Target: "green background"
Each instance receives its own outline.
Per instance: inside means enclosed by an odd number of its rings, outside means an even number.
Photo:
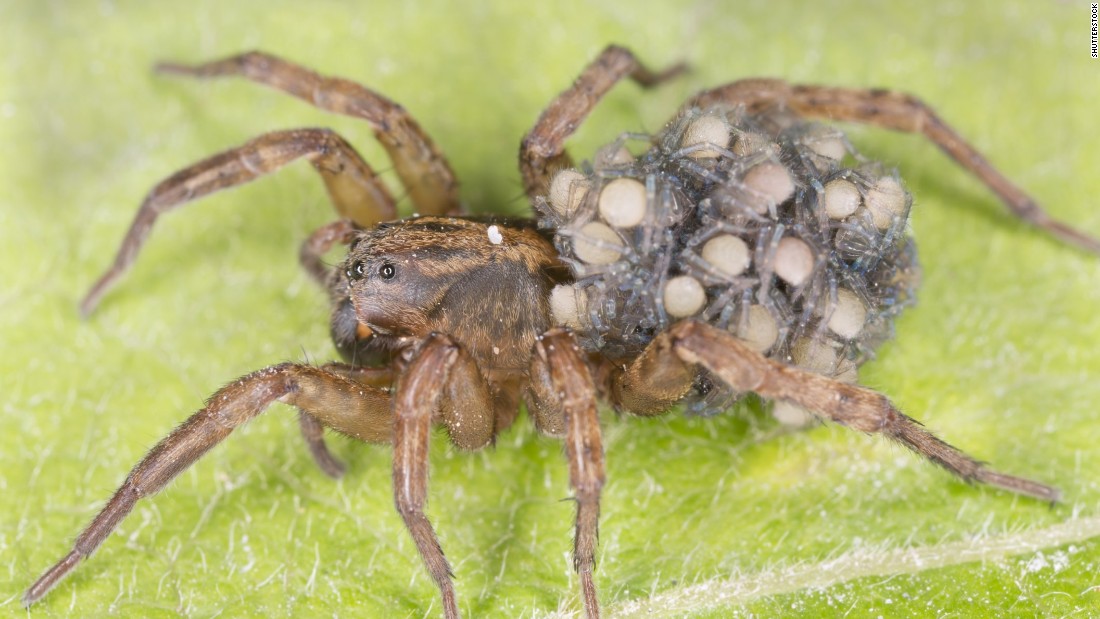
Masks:
[[[333,126],[381,170],[389,167],[365,124],[316,112],[298,101],[240,82],[197,83],[151,75],[156,60],[199,61],[257,47],[370,85],[404,104],[450,156],[474,211],[524,211],[515,159],[518,141],[540,111],[607,42],[627,44],[653,67],[687,59],[695,73],[652,94],[627,84],[614,91],[574,143],[580,156],[624,130],[655,130],[687,95],[704,87],[755,74],[824,83],[902,88],[917,93],[1057,216],[1099,235],[1100,62],[1089,59],[1087,2],[886,3],[664,2],[491,4],[290,2],[74,3],[25,1],[0,3],[0,475],[0,615],[23,616],[17,596],[58,557],[144,452],[221,384],[248,371],[285,360],[329,360],[325,299],[295,264],[298,242],[331,216],[321,184],[307,164],[196,204],[162,220],[132,273],[88,321],[78,319],[75,304],[112,255],[144,192],[175,169],[268,130],[301,126]],[[966,485],[883,440],[834,427],[784,434],[758,409],[702,420],[673,415],[649,422],[604,416],[608,464],[597,581],[608,614],[924,616],[1086,616],[1100,607],[1100,385],[1099,258],[1059,245],[1011,219],[989,193],[919,138],[853,128],[859,148],[900,168],[917,200],[913,224],[926,274],[919,305],[901,318],[898,336],[862,376],[951,442],[1000,468],[1058,485],[1066,499],[1057,507]],[[189,470],[165,494],[142,502],[98,553],[31,612],[31,616],[437,616],[438,596],[392,506],[389,449],[330,440],[351,471],[335,484],[318,472],[301,443],[292,411],[278,405]],[[579,611],[579,586],[569,567],[572,512],[560,444],[537,436],[525,420],[484,453],[458,453],[439,439],[433,449],[430,513],[456,571],[460,607],[471,616],[558,616]]]

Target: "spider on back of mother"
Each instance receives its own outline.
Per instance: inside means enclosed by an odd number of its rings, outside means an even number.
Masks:
[[[257,179],[301,158],[309,161],[322,178],[341,219],[314,232],[302,246],[301,263],[332,297],[331,335],[344,361],[318,366],[285,362],[244,376],[220,390],[141,460],[65,556],[25,592],[25,605],[40,599],[104,541],[141,499],[157,492],[219,442],[276,401],[296,406],[306,443],[323,472],[338,478],[345,469],[323,442],[324,427],[365,442],[392,444],[395,504],[441,594],[446,617],[459,616],[450,566],[425,515],[431,426],[439,423],[460,449],[482,449],[514,422],[522,402],[541,433],[563,438],[576,505],[574,567],[580,577],[587,616],[600,614],[593,574],[604,463],[597,400],[634,415],[660,415],[681,405],[697,413],[717,413],[748,393],[773,401],[789,415],[806,413],[897,441],[959,477],[1048,501],[1059,499],[1054,487],[994,471],[931,434],[876,392],[856,385],[856,370],[892,332],[894,317],[912,301],[920,276],[913,243],[906,231],[912,199],[894,172],[860,156],[838,130],[802,119],[820,117],[924,134],[995,192],[1017,216],[1070,243],[1100,254],[1100,242],[1052,219],[918,99],[893,91],[791,85],[772,79],[743,80],[702,92],[686,102],[672,122],[658,135],[625,134],[577,167],[563,145],[605,93],[623,77],[651,87],[681,72],[682,66],[652,73],[623,47],[606,48],[544,112],[521,143],[520,168],[526,192],[539,215],[537,220],[464,217],[453,172],[440,150],[401,106],[353,81],[324,77],[280,58],[256,51],[199,66],[159,65],[163,72],[199,77],[239,76],[290,94],[324,110],[365,119],[388,153],[418,216],[397,221],[394,196],[346,140],[326,128],[275,131],[174,173],[148,193],[111,267],[85,297],[80,309],[87,316],[133,262],[159,215],[202,196]],[[349,245],[345,262],[332,269],[321,258],[337,244]]]

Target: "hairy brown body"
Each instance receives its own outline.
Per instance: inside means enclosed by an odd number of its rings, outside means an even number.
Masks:
[[[434,332],[446,334],[467,353],[488,384],[493,402],[495,433],[509,426],[516,417],[536,339],[552,327],[549,303],[549,290],[569,277],[548,237],[529,220],[466,219],[451,217],[420,217],[383,225],[361,233],[352,242],[345,269],[335,269],[330,284],[339,304],[341,294],[350,301],[357,324],[369,328],[364,344],[388,351],[405,350]],[[393,268],[392,276],[386,279],[380,271]],[[499,237],[490,238],[490,226]]]

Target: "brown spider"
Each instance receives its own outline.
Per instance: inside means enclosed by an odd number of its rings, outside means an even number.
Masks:
[[[221,389],[142,459],[66,555],[24,593],[23,604],[35,603],[95,550],[143,497],[156,493],[230,433],[277,401],[298,407],[302,433],[317,464],[333,478],[345,470],[323,443],[323,427],[370,443],[392,443],[395,504],[441,594],[446,617],[459,616],[450,569],[426,514],[430,425],[441,424],[460,449],[481,449],[512,424],[524,402],[540,432],[563,438],[576,505],[574,560],[589,617],[600,614],[593,577],[600,493],[605,480],[597,395],[624,413],[657,416],[682,403],[709,413],[750,392],[865,432],[882,433],[967,481],[981,482],[1050,502],[1059,499],[1056,488],[994,471],[933,436],[875,392],[851,383],[856,369],[889,334],[894,315],[909,302],[920,275],[905,231],[911,199],[892,174],[858,156],[840,133],[799,120],[798,116],[827,117],[924,134],[999,195],[1016,215],[1075,245],[1100,254],[1100,242],[1053,220],[924,105],[912,96],[889,91],[789,85],[778,80],[744,80],[703,92],[686,103],[677,119],[636,158],[623,144],[640,137],[626,134],[577,172],[563,144],[607,91],[624,76],[649,87],[681,71],[650,72],[626,48],[609,47],[546,109],[521,144],[520,163],[525,191],[542,216],[541,221],[463,218],[454,175],[442,153],[401,106],[356,83],[321,75],[257,51],[199,66],[160,65],[161,71],[198,77],[241,76],[304,99],[319,108],[364,119],[372,125],[420,216],[394,222],[396,202],[368,165],[342,137],[324,128],[272,132],[184,169],[159,183],[146,197],[113,263],[80,304],[87,315],[133,262],[159,214],[207,194],[251,181],[304,157],[320,172],[341,219],[314,232],[302,246],[301,263],[332,297],[332,337],[345,362],[314,366],[286,362],[245,376]],[[335,244],[350,245],[344,264],[330,269],[321,258]]]

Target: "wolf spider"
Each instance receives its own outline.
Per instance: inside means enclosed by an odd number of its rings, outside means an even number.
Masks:
[[[586,266],[560,253],[578,240],[558,238],[532,220],[463,218],[456,179],[443,154],[402,106],[347,79],[327,78],[275,56],[254,52],[195,66],[162,64],[159,71],[200,78],[236,76],[291,94],[325,110],[367,120],[387,152],[419,216],[395,222],[394,196],[346,140],[330,130],[313,128],[272,132],[181,170],[156,185],[146,197],[112,265],[84,298],[80,308],[86,316],[132,264],[159,215],[213,192],[255,180],[298,159],[307,159],[321,176],[341,219],[315,231],[302,246],[300,261],[308,273],[328,290],[332,302],[331,335],[344,361],[317,366],[285,362],[245,376],[214,393],[203,408],[164,438],[141,460],[64,557],[40,577],[22,596],[26,606],[39,600],[103,542],[142,498],[156,493],[238,427],[279,401],[298,408],[302,434],[315,461],[328,476],[339,477],[345,469],[328,451],[321,435],[325,427],[362,441],[393,445],[393,489],[397,509],[440,591],[446,617],[458,617],[452,572],[424,510],[428,485],[428,450],[432,423],[445,427],[453,444],[465,450],[481,449],[512,424],[524,402],[539,432],[563,439],[576,506],[573,567],[579,574],[587,616],[600,614],[593,577],[604,455],[597,413],[598,396],[620,411],[644,415],[664,414],[685,398],[715,388],[796,404],[821,417],[863,432],[884,434],[968,482],[979,482],[1046,501],[1059,499],[1055,487],[995,471],[942,441],[894,407],[885,396],[823,372],[798,366],[779,353],[767,354],[726,329],[698,317],[675,320],[658,310],[661,327],[647,334],[635,350],[613,353],[565,328],[550,304],[554,288],[578,280]],[[1021,218],[1070,243],[1100,254],[1098,241],[1053,220],[915,97],[891,91],[789,85],[776,79],[743,80],[702,92],[686,103],[681,115],[718,108],[746,115],[777,108],[794,115],[860,122],[926,136],[987,185]],[[520,166],[526,195],[543,210],[556,173],[574,166],[563,145],[604,94],[624,77],[648,88],[678,74],[682,67],[652,73],[625,48],[610,46],[542,114],[520,146]],[[728,158],[727,144],[707,138],[686,152],[681,168],[707,176],[715,168],[704,160]],[[348,244],[346,261],[333,269],[321,257],[336,244]],[[834,285],[822,299],[837,298],[834,272],[817,270]],[[792,299],[805,290],[784,283]]]

